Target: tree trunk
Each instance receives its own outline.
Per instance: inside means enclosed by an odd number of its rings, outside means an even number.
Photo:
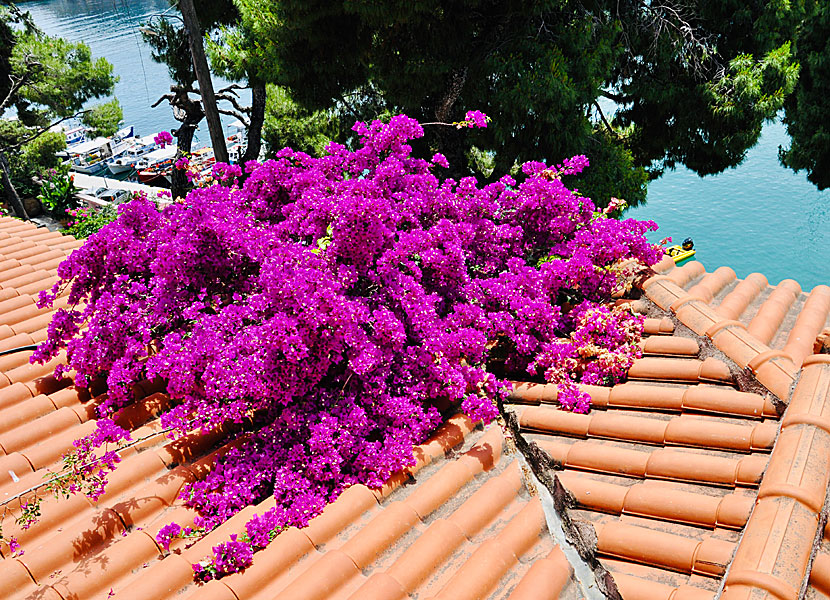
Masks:
[[[214,153],[217,162],[228,162],[228,153],[209,69],[203,46],[202,33],[192,0],[179,0],[179,6],[188,36],[194,67],[198,82],[204,110],[208,125]]]
[[[450,177],[457,179],[469,174],[465,152],[466,148],[462,132],[452,127],[437,126],[433,133],[438,150],[445,156],[450,164],[450,168],[445,174]],[[449,122],[452,110],[465,85],[468,71],[466,67],[452,71],[447,86],[447,90],[444,96],[435,107],[433,113],[438,122]]]
[[[246,152],[239,162],[243,165],[248,161],[258,159],[261,150],[262,130],[265,114],[267,95],[266,86],[264,82],[251,82],[252,96],[252,101],[250,119],[247,135],[247,145]]]
[[[4,152],[0,150],[0,174],[8,203],[18,217],[24,220],[29,220],[29,217],[21,200],[17,192],[12,183],[10,169],[7,159]]]
[[[174,133],[177,140],[177,147],[176,160],[182,157],[190,155],[194,133],[196,126],[184,122]],[[174,168],[171,171],[171,195],[174,200],[178,198],[184,198],[188,192],[190,185],[185,170]]]

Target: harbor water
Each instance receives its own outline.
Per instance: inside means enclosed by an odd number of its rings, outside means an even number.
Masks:
[[[806,292],[820,284],[830,285],[830,189],[821,192],[807,180],[803,172],[798,174],[781,166],[777,158],[779,146],[789,146],[789,138],[783,125],[779,122],[765,125],[759,144],[751,149],[740,166],[717,175],[702,178],[684,167],[669,172],[649,185],[647,204],[627,210],[625,217],[655,220],[661,229],[649,237],[655,241],[670,235],[677,244],[687,237],[693,238],[697,251],[696,258],[710,271],[727,264],[742,278],[753,272],[761,272],[774,285],[787,278],[796,279]]]
[[[163,14],[176,15],[168,0],[30,0],[16,3],[20,8],[30,13],[38,26],[49,35],[59,36],[72,41],[82,41],[89,45],[94,57],[104,57],[113,65],[115,75],[119,78],[114,91],[123,109],[125,124],[134,126],[137,133],[143,136],[152,135],[162,130],[172,130],[178,125],[166,100],[153,109],[152,104],[170,90],[171,80],[166,66],[152,61],[150,46],[143,41],[139,28],[150,19]],[[211,144],[206,122],[202,121],[194,139],[194,148]],[[243,90],[241,101],[243,105],[250,103],[250,94]],[[218,88],[229,83],[214,77],[214,86]],[[227,127],[235,118],[222,115],[223,122]]]
[[[702,178],[682,167],[668,173],[650,185],[647,204],[629,210],[625,216],[655,220],[662,229],[651,236],[654,241],[669,235],[677,242],[692,236],[698,250],[697,257],[711,271],[721,265],[730,265],[741,278],[755,271],[763,272],[773,285],[784,278],[795,278],[806,291],[821,283],[830,284],[830,190],[820,192],[804,177],[780,166],[777,157],[778,147],[790,144],[784,128],[779,122],[765,125],[760,143],[750,151],[742,165],[718,175]],[[152,61],[149,47],[142,41],[139,26],[153,16],[171,10],[168,0],[31,0],[18,3],[31,13],[37,24],[48,33],[88,43],[96,56],[107,57],[120,79],[114,90],[124,109],[125,123],[134,125],[140,134],[146,135],[177,126],[167,103],[151,109],[151,104],[168,91],[171,83],[166,67]],[[203,124],[197,135],[197,143],[209,144],[208,128]]]

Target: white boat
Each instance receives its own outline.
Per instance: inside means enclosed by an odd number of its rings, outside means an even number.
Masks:
[[[246,127],[244,123],[237,119],[228,125],[229,135],[227,136],[229,161],[232,164],[237,164],[243,157],[247,148]]]
[[[124,152],[136,144],[133,135],[133,126],[122,129],[110,138],[102,137],[69,146],[62,154],[68,157],[73,171],[88,174],[95,174],[105,169],[108,160]]]
[[[141,170],[149,168],[169,159],[175,157],[177,150],[177,145],[168,145],[163,148],[159,148],[148,153],[139,159],[135,166],[136,170]]]
[[[140,158],[135,167],[140,182],[150,185],[156,185],[162,183],[170,184],[167,176],[173,167],[173,165],[177,151],[177,145],[170,145],[153,151]]]
[[[87,129],[78,119],[70,119],[62,123],[52,126],[49,130],[63,133],[65,137],[67,146],[69,146],[87,141]]]
[[[92,140],[78,143],[68,147],[64,153],[71,165],[71,170],[86,174],[95,174],[104,169],[106,160],[112,157],[111,141],[103,136]]]
[[[135,135],[133,125],[120,130],[110,138],[112,141],[112,153],[114,157],[117,157],[125,152],[134,146],[139,138]]]
[[[146,137],[136,139],[134,145],[126,150],[122,154],[107,161],[107,167],[110,172],[114,174],[118,174],[133,170],[141,158],[158,148],[154,140],[154,136],[144,136]]]

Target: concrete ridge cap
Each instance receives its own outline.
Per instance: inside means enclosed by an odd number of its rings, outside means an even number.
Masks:
[[[715,323],[705,332],[705,336],[713,340],[714,341],[715,336],[723,330],[732,327],[748,330],[746,324],[736,319],[728,319],[724,318],[724,319]]]
[[[780,358],[792,360],[791,356],[787,353],[781,350],[772,349],[768,349],[758,353],[746,366],[754,373],[757,373],[760,367],[764,364],[773,359]]]
[[[758,588],[781,600],[790,600],[798,597],[798,591],[790,586],[778,577],[773,575],[754,570],[745,569],[740,571],[730,572],[727,576],[727,586],[742,586]],[[730,598],[727,589],[724,589],[721,598]]]
[[[761,589],[783,600],[796,600],[805,578],[809,577],[813,557],[818,549],[814,542],[824,529],[820,515],[827,500],[826,480],[830,478],[830,463],[814,453],[812,436],[799,436],[782,441],[785,431],[794,426],[820,431],[826,436],[830,422],[823,416],[824,406],[804,410],[813,403],[808,403],[792,414],[789,406],[783,416],[781,430],[770,455],[769,466],[760,483],[758,499],[733,556],[732,564],[739,564],[741,568],[727,573],[721,598],[746,597],[742,594],[730,593],[729,586]],[[821,369],[815,376],[801,377],[793,394],[807,394],[812,400],[823,399],[825,404],[830,403],[830,369],[822,368],[826,361],[820,361],[808,370]],[[793,477],[805,469],[796,456],[808,456],[824,465],[825,482],[822,486],[813,481],[805,482],[801,476]],[[768,544],[780,546],[779,550],[772,553],[777,557],[772,564],[763,565],[757,547]],[[782,501],[794,501],[802,510],[780,510]],[[771,466],[776,462],[789,464],[789,472],[780,471]],[[821,498],[810,493],[811,484],[824,490]],[[808,560],[796,560],[800,554]],[[780,569],[782,561],[787,562],[784,569]],[[780,573],[790,573],[789,578]],[[811,530],[813,521],[816,529]],[[801,483],[788,483],[797,480]]]
[[[706,303],[697,296],[686,293],[682,296],[681,296],[670,305],[669,308],[670,311],[676,314],[678,309],[692,302],[697,301],[704,303]]]
[[[808,366],[826,364],[830,365],[830,355],[826,354],[813,354],[805,358],[802,364],[802,369]]]

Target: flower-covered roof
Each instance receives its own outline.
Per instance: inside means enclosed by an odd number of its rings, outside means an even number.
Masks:
[[[706,274],[698,262],[679,268],[664,260],[633,307],[647,315],[644,354],[629,371],[628,381],[611,388],[583,387],[592,397],[593,412],[583,416],[557,409],[555,386],[519,384],[505,408],[507,423],[482,427],[461,414],[451,418],[415,450],[416,465],[393,475],[380,490],[354,484],[305,528],[284,530],[244,571],[204,585],[194,583],[192,566],[274,500],[243,509],[201,540],[175,539],[167,552],[157,542],[158,531],[170,521],[185,525],[198,516],[177,497],[184,485],[204,477],[228,446],[217,445],[222,432],[170,441],[161,434],[157,416],[170,402],[158,380],[134,386],[134,402],[119,414],[118,422],[144,441],[127,452],[97,502],[81,496],[43,501],[41,518],[26,530],[14,524],[20,502],[13,500],[3,520],[4,534],[16,536],[23,552],[0,546],[0,599],[182,598],[267,599],[280,598],[599,598],[604,593],[630,598],[807,597],[830,595],[830,543],[824,537],[826,489],[830,475],[830,357],[812,353],[815,341],[830,324],[830,288],[821,285],[807,295],[793,281],[771,286],[758,274],[739,282],[728,267]],[[50,375],[56,364],[29,365],[29,351],[0,356],[0,502],[27,493],[77,440],[95,428],[95,406],[104,399]],[[53,285],[57,263],[81,242],[7,218],[0,218],[0,351],[42,342],[53,310],[34,307],[38,292]]]

